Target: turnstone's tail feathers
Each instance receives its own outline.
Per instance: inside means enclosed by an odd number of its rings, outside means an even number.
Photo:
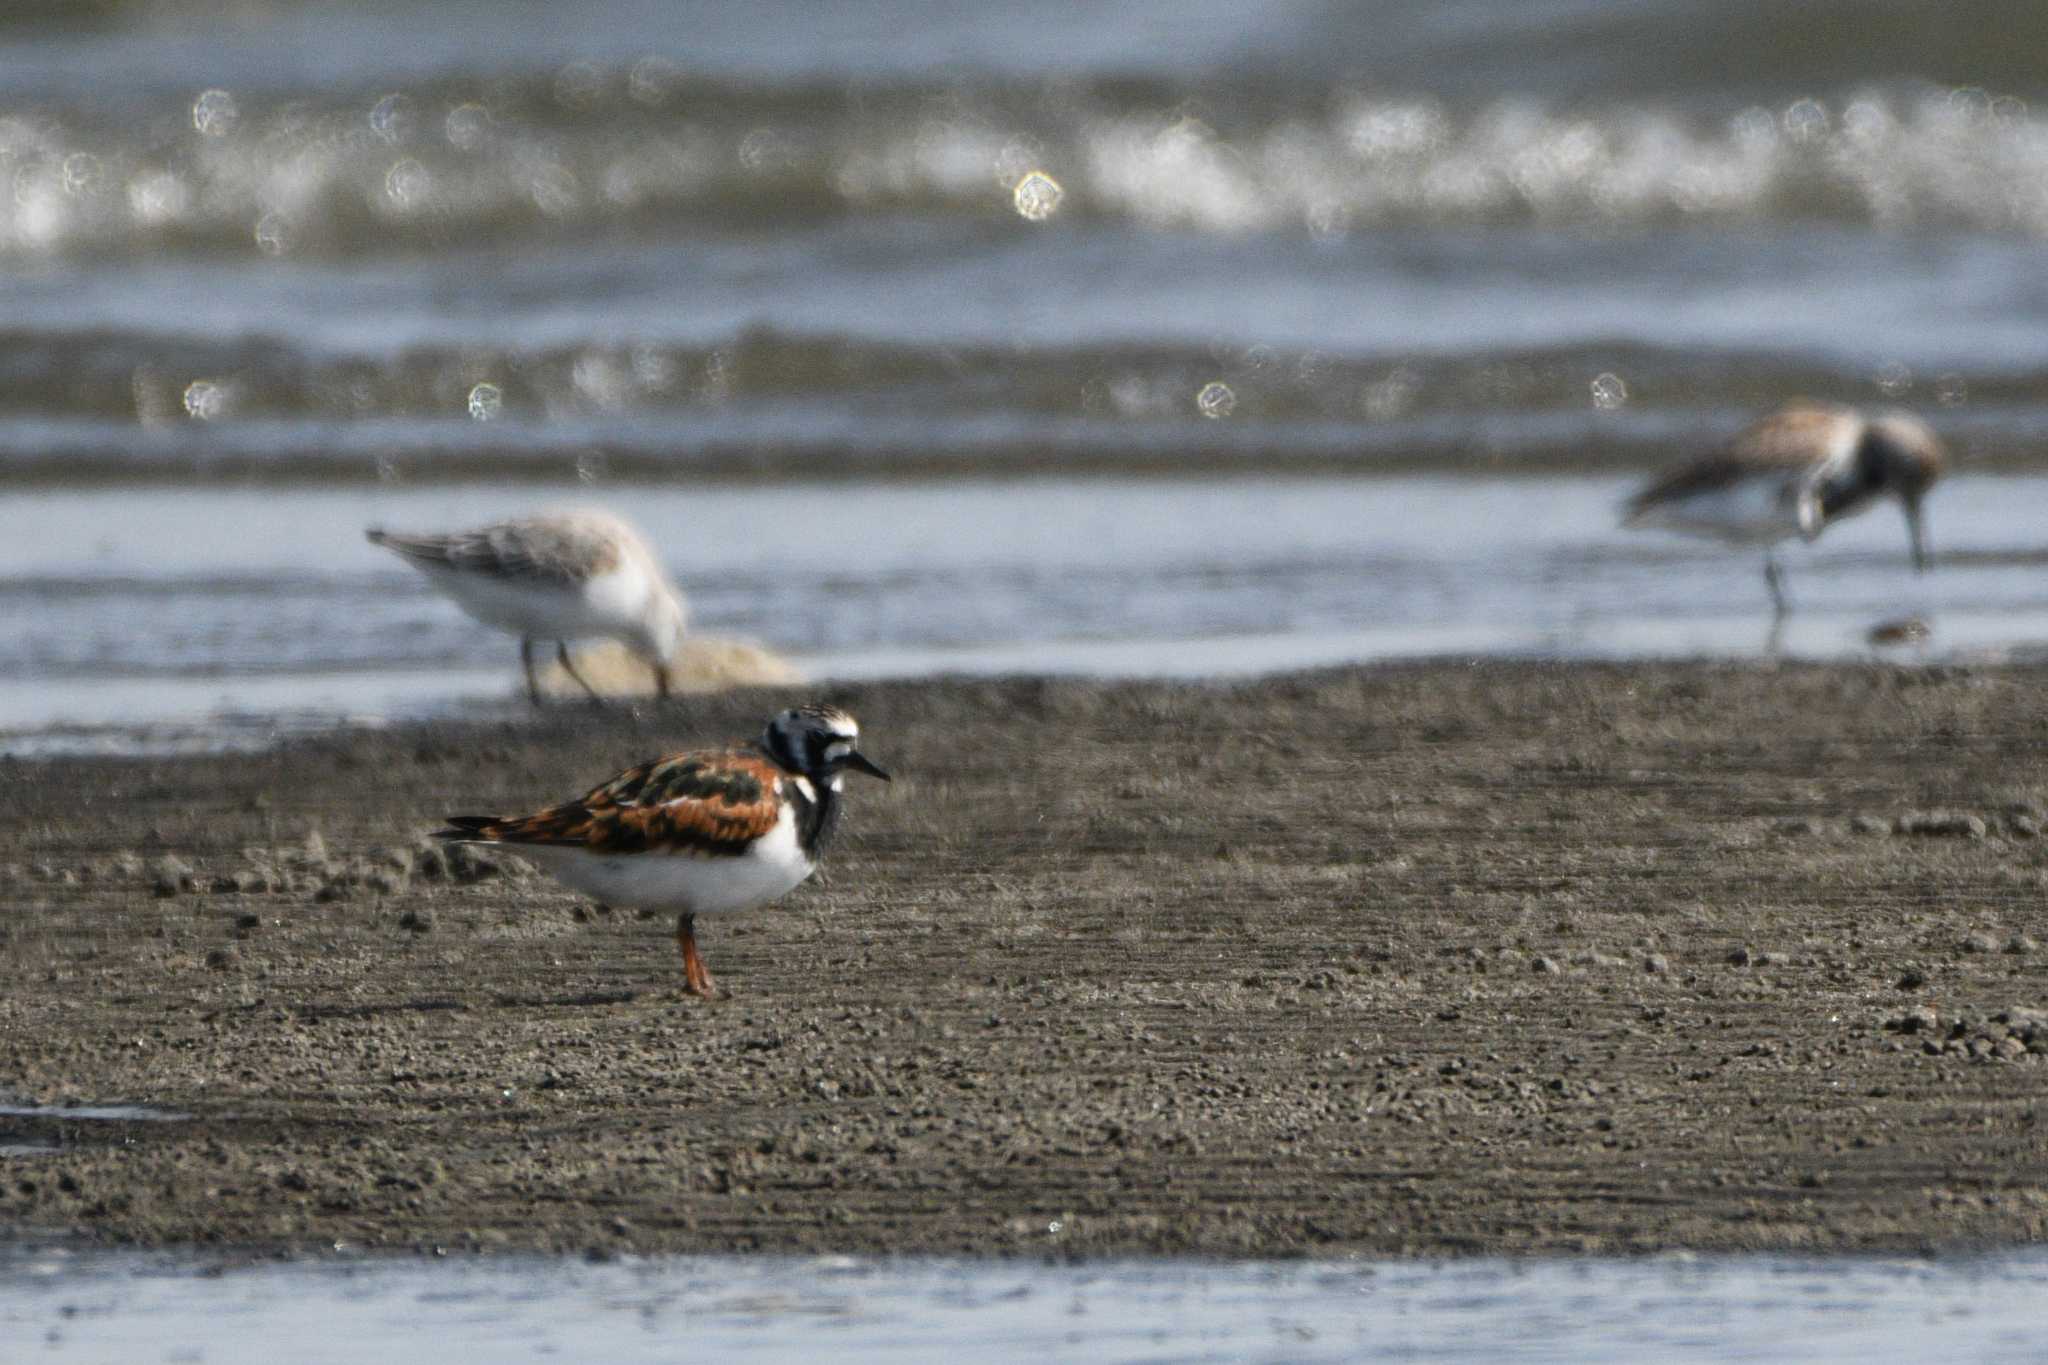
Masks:
[[[739,856],[774,828],[782,813],[785,781],[791,781],[765,756],[739,751],[676,755],[631,769],[577,799],[523,817],[454,816],[437,836],[446,840],[576,848],[598,854],[663,853],[697,856]]]
[[[447,827],[434,832],[433,837],[449,842],[475,842],[490,841],[498,838],[493,829],[503,823],[500,817],[473,815],[446,816]]]

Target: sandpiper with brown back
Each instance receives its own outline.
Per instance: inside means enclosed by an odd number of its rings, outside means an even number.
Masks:
[[[1869,508],[1885,496],[1897,497],[1905,514],[1916,570],[1931,565],[1923,512],[1924,495],[1943,472],[1948,458],[1940,440],[1923,420],[1899,409],[1866,414],[1850,407],[1798,399],[1754,422],[1722,449],[1670,469],[1635,494],[1625,506],[1624,525],[1664,527],[1733,544],[1763,547],[1765,578],[1778,619],[1790,610],[1775,552],[1776,544],[1796,536],[1811,541],[1832,523]]]

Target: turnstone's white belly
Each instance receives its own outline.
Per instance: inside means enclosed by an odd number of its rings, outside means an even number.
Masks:
[[[597,853],[578,848],[542,845],[511,845],[509,849],[538,863],[568,886],[613,907],[694,914],[712,914],[749,909],[786,894],[810,876],[817,865],[800,849],[794,810],[785,804],[773,828],[738,854],[695,854],[685,850],[653,850],[631,853]]]

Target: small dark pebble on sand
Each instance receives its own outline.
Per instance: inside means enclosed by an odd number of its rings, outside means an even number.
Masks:
[[[1966,812],[1944,811],[1928,811],[1903,813],[1894,824],[1895,832],[1904,835],[1935,837],[1956,837],[1980,839],[1986,836],[1987,826],[1981,817]]]
[[[1937,1011],[1931,1006],[1920,1005],[1911,1007],[1887,1020],[1884,1026],[1888,1031],[1908,1034],[1931,1033],[1937,1029],[1939,1022]]]

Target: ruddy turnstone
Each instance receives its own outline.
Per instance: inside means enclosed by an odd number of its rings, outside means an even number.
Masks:
[[[695,944],[694,917],[753,908],[782,896],[811,875],[837,823],[845,769],[889,781],[889,775],[857,750],[858,724],[836,706],[809,706],[777,713],[755,746],[679,753],[632,768],[574,800],[523,817],[453,816],[437,837],[453,842],[498,844],[536,863],[572,888],[614,907],[678,912],[677,936],[688,990],[710,999],[716,989]]]
[[[370,527],[365,533],[370,542],[396,552],[475,619],[519,635],[529,698],[540,701],[532,656],[535,639],[554,639],[562,667],[596,700],[602,699],[571,663],[566,641],[592,637],[616,638],[650,661],[658,694],[666,698],[672,685],[670,666],[682,642],[685,618],[682,599],[639,534],[623,520],[593,508],[513,519],[472,530],[445,534],[405,535]]]
[[[1899,498],[1908,525],[1916,570],[1930,565],[1922,512],[1925,493],[1942,473],[1947,459],[1941,442],[1925,421],[1897,409],[1868,416],[1850,407],[1797,399],[1751,424],[1721,451],[1676,467],[1649,483],[1626,503],[1624,524],[1659,526],[1764,549],[1766,580],[1778,618],[1789,612],[1774,546],[1796,535],[1811,541],[1831,522],[1864,510],[1887,494]]]

